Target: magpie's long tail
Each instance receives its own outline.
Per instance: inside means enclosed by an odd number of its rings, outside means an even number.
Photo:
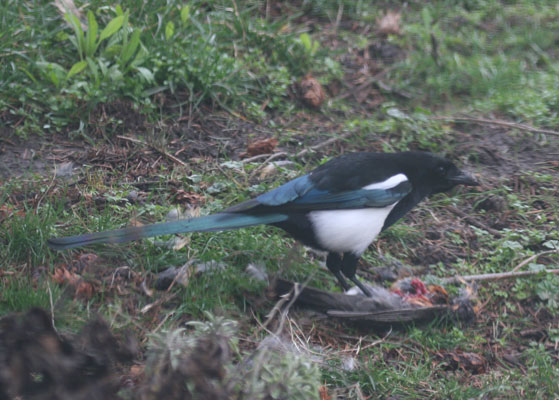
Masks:
[[[93,244],[100,243],[118,243],[136,240],[143,238],[169,234],[192,232],[200,232],[217,231],[233,229],[263,224],[268,224],[283,221],[287,219],[287,215],[278,213],[257,215],[250,215],[238,213],[219,213],[203,217],[180,220],[137,227],[130,227],[116,230],[93,233],[75,236],[48,239],[47,243],[52,249],[61,250]]]

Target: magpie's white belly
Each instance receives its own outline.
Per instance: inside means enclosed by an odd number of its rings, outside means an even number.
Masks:
[[[312,224],[314,232],[320,245],[325,249],[329,251],[342,253],[345,252],[352,252],[357,255],[361,255],[380,232],[388,215],[396,203],[389,206],[381,208],[368,208],[348,210],[339,210],[317,211],[310,212],[308,216]]]

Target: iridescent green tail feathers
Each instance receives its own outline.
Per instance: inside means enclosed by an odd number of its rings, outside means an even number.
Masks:
[[[187,219],[161,223],[137,227],[130,227],[114,230],[60,238],[52,238],[47,241],[49,247],[57,250],[61,250],[100,243],[118,243],[137,240],[144,238],[162,235],[171,234],[193,232],[202,232],[217,231],[241,228],[257,225],[274,223],[283,221],[287,219],[287,215],[279,213],[260,215],[251,215],[239,213],[220,213],[198,218]]]

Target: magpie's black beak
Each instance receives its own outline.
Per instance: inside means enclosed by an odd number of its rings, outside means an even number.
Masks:
[[[470,175],[462,171],[458,171],[460,172],[456,175],[450,178],[450,181],[456,185],[463,184],[461,185],[472,186],[476,186],[480,184]]]

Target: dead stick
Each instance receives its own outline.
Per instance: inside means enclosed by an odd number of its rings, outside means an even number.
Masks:
[[[451,206],[448,209],[460,217],[466,219],[466,221],[473,225],[490,233],[496,237],[499,238],[502,236],[500,232],[492,228],[491,228],[485,224],[468,215],[459,209]]]
[[[175,156],[151,144],[150,144],[138,139],[120,135],[115,136],[120,139],[128,141],[146,146],[151,148],[172,160],[173,161],[183,166],[188,166],[186,163],[179,159]]]
[[[266,159],[274,155],[278,155],[276,157],[282,156],[286,156],[288,154],[284,152],[279,152],[277,153],[270,153],[260,154],[252,157],[246,158],[241,161],[243,163],[247,163],[259,160],[260,159]],[[264,163],[266,162],[265,160]]]
[[[343,134],[329,139],[316,145],[304,149],[295,154],[294,158],[299,158],[310,152],[326,146],[346,138],[350,136],[354,132],[347,132]],[[275,159],[281,157],[287,156],[289,154],[285,152],[277,152],[277,153],[255,156],[248,159],[243,160],[243,162],[253,161],[259,158],[264,158],[264,156],[268,156],[264,162],[257,168],[251,173],[250,178],[254,177],[257,174],[270,162]]]
[[[313,151],[346,138],[347,138],[354,133],[352,132],[347,132],[343,134],[342,135],[331,138],[323,142],[318,144],[302,150],[295,155],[297,158],[302,156],[311,151]]]
[[[544,251],[540,253],[531,256],[524,260],[515,267],[512,271],[512,272],[516,272],[517,271],[527,264],[543,255],[555,253],[559,252],[558,250],[547,250],[549,251]]]
[[[458,276],[445,278],[441,281],[445,284],[458,283],[465,281],[469,282],[474,281],[482,281],[497,280],[515,278],[520,277],[537,275],[543,272],[550,274],[559,274],[559,269],[548,269],[541,271],[512,271],[500,273],[493,273],[476,275]]]
[[[432,116],[431,119],[438,120],[461,121],[478,123],[479,124],[485,124],[496,125],[528,131],[532,132],[541,133],[557,136],[559,136],[559,132],[551,130],[540,128],[533,127],[529,125],[510,122],[508,121],[498,120],[482,118],[469,117],[449,116]]]

